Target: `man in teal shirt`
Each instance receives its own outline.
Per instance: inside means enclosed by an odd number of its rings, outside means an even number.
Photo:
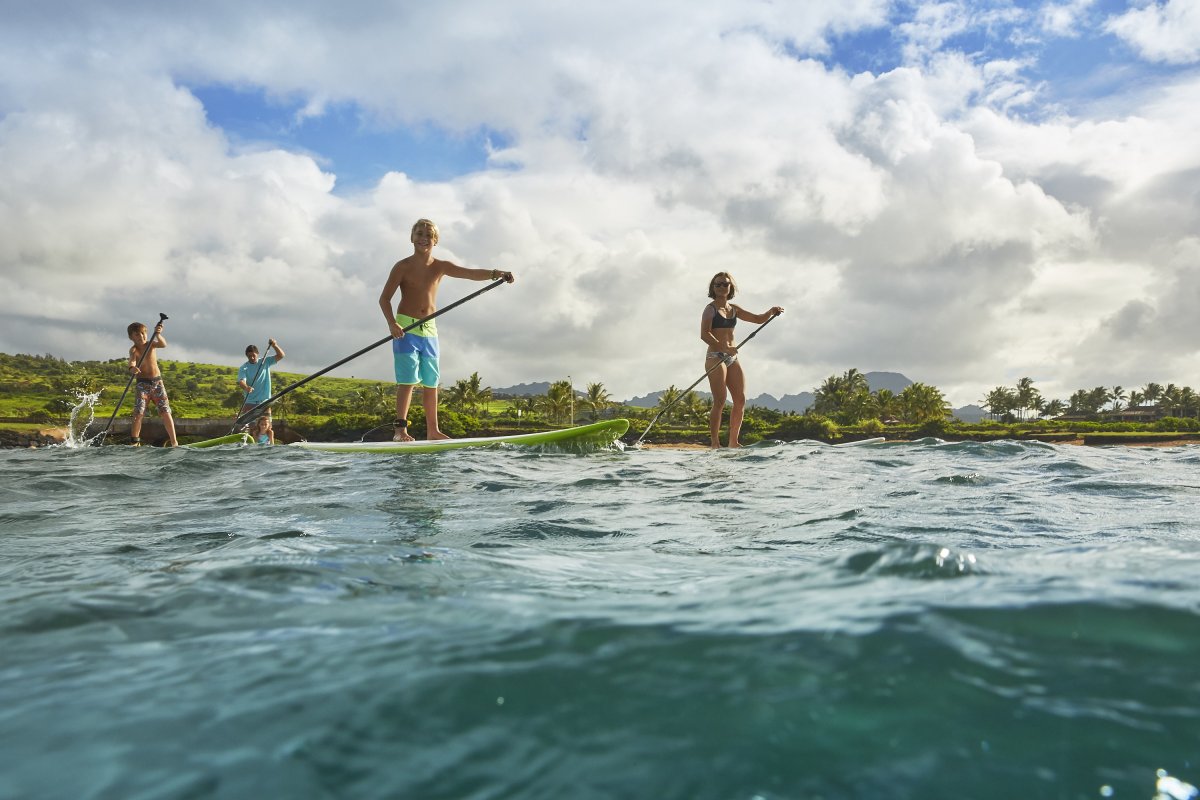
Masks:
[[[275,339],[269,339],[268,347],[274,350],[274,355],[267,355],[260,360],[258,348],[254,345],[248,346],[245,351],[248,360],[238,369],[238,386],[246,395],[238,416],[243,415],[251,409],[270,398],[272,393],[270,368],[284,359],[285,355]],[[258,430],[260,423],[260,417],[265,417],[266,429],[269,433],[270,443],[274,445],[274,437],[271,425],[271,409],[268,405],[246,423]]]

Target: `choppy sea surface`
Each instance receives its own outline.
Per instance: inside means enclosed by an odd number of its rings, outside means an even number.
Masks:
[[[799,442],[720,452],[663,449],[572,453],[505,449],[421,455],[322,454],[283,447],[200,450],[113,447],[0,452],[0,798],[84,798],[929,798],[1188,798],[1200,782],[1200,447],[1094,448],[1018,442],[954,443],[926,441],[845,447]]]

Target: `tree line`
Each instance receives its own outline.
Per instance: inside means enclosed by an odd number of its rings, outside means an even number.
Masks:
[[[1018,379],[1015,387],[998,386],[987,393],[980,403],[993,419],[1025,420],[1031,418],[1050,418],[1062,416],[1098,417],[1102,414],[1137,409],[1153,409],[1164,416],[1179,417],[1200,417],[1200,396],[1189,387],[1151,382],[1141,389],[1127,390],[1120,385],[1076,390],[1065,402],[1057,399],[1046,400],[1029,377]]]

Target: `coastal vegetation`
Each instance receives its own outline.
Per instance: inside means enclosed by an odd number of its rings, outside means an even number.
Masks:
[[[814,404],[803,414],[750,406],[743,427],[743,441],[752,442],[763,438],[839,440],[870,437],[982,439],[1015,438],[1067,439],[1087,436],[1143,434],[1148,437],[1200,432],[1200,397],[1190,387],[1151,383],[1142,388],[1100,387],[1075,392],[1067,401],[1046,401],[1028,377],[1011,387],[998,386],[980,400],[990,419],[970,424],[955,419],[940,389],[917,382],[896,393],[886,389],[871,390],[864,373],[852,368],[841,375],[831,375],[814,389]],[[618,416],[629,418],[634,436],[640,435],[655,416],[662,412],[648,441],[705,443],[712,400],[706,394],[666,387],[654,408],[621,405],[599,381],[575,388],[567,379],[550,383],[544,395],[499,395],[475,372],[442,387],[440,421],[443,430],[453,436],[485,435],[552,428]],[[99,395],[92,406],[97,419],[109,418],[128,381],[124,360],[68,362],[53,355],[0,355],[0,415],[6,427],[62,424],[85,395]],[[394,386],[365,379],[320,377],[283,396],[274,404],[275,416],[307,436],[343,436],[389,426],[394,415]],[[234,367],[162,360],[161,366],[177,419],[234,418],[242,402]],[[276,392],[306,377],[296,373],[274,372]],[[423,408],[415,402],[409,422],[417,431],[424,429]]]

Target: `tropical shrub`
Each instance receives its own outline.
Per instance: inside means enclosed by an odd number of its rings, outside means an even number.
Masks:
[[[828,418],[820,414],[813,413],[784,418],[774,432],[775,438],[786,440],[808,439],[829,440],[839,438],[840,434],[838,425]]]
[[[916,428],[916,435],[923,437],[931,437],[940,438],[945,436],[948,431],[949,426],[946,418],[937,418],[927,420]]]
[[[861,432],[873,436],[880,435],[886,431],[886,427],[884,423],[876,417],[871,419],[863,420],[858,427]]]
[[[1157,431],[1185,431],[1192,432],[1200,430],[1200,420],[1193,418],[1164,417],[1153,424],[1153,428]]]
[[[371,429],[385,423],[379,417],[353,413],[331,415],[321,424],[312,429],[311,433],[319,439],[333,441],[361,436]]]

